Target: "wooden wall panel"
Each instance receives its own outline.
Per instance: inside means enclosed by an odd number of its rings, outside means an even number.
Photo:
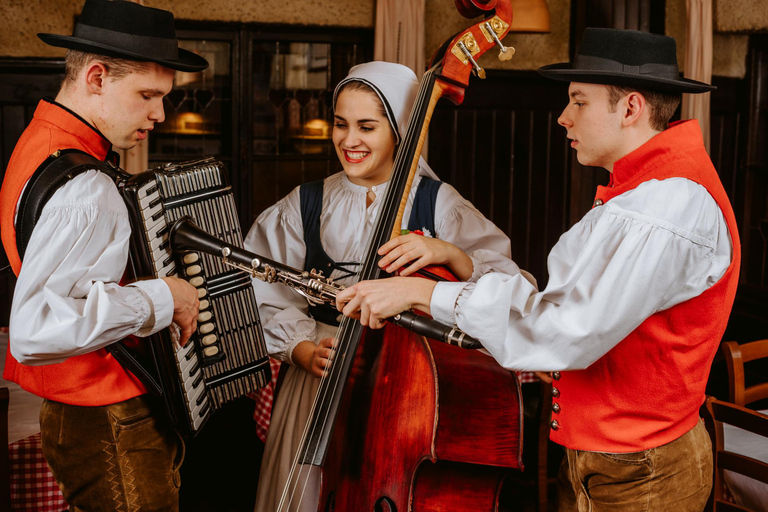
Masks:
[[[748,74],[745,79],[715,79],[713,83],[719,88],[712,96],[712,158],[733,204],[740,233],[742,249],[742,263],[739,288],[725,338],[735,339],[741,342],[768,337],[768,237],[768,153],[765,142],[768,125],[768,94],[765,89],[768,82],[768,37],[761,35],[750,36],[750,48]]]
[[[572,2],[571,45],[571,55],[574,55],[582,36],[585,27],[630,29],[663,34],[665,30],[665,0],[583,0]]]
[[[47,96],[55,96],[58,91],[60,82],[63,78],[63,61],[49,60],[23,60],[0,58],[0,181],[4,177],[6,168],[15,145],[24,129],[31,120],[40,98]],[[0,326],[7,326],[15,280],[14,274],[0,271]],[[0,270],[9,265],[4,250],[0,250]]]
[[[768,148],[765,142],[765,135],[768,131],[768,36],[753,36],[750,41],[749,65],[750,69],[749,106],[748,116],[749,120],[749,128],[747,140],[747,158],[746,165],[751,168],[760,168],[768,171]]]
[[[570,156],[564,129],[557,124],[557,118],[567,101],[567,85],[545,79],[535,73],[489,72],[486,81],[473,80],[462,105],[458,107],[446,101],[438,103],[430,128],[428,161],[440,178],[453,186],[511,238],[513,259],[522,267],[532,272],[542,284],[546,282],[546,256],[559,237],[569,226],[569,196]]]

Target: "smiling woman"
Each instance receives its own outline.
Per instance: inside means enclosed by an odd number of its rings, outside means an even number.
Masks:
[[[392,170],[396,138],[393,130],[389,125],[380,100],[369,86],[358,82],[353,82],[367,89],[344,87],[338,96],[334,115],[333,140],[334,146],[345,173],[352,183],[369,188],[387,181]],[[373,200],[369,193],[369,201]]]
[[[321,270],[339,284],[348,285],[353,283],[388,186],[397,145],[405,129],[418,86],[415,74],[404,65],[382,62],[371,62],[354,67],[335,89],[333,142],[343,170],[323,180],[302,185],[260,215],[246,237],[245,246],[250,251],[297,268]],[[319,472],[302,475],[300,487],[306,489],[302,499],[281,507],[281,496],[287,483],[298,479],[290,476],[293,461],[322,376],[331,363],[329,358],[339,324],[338,313],[334,308],[309,307],[305,299],[289,288],[253,281],[270,356],[288,364],[274,407],[266,443],[257,492],[256,510],[317,510],[320,490]],[[491,269],[510,272],[510,240],[449,185],[439,181],[422,158],[405,209],[402,228],[430,233],[432,237],[410,234],[396,238],[385,246],[392,256],[381,259],[381,264],[398,268],[406,261],[419,260],[406,273],[429,263],[444,263],[464,279],[475,279]],[[269,405],[259,403],[256,410],[269,410]]]

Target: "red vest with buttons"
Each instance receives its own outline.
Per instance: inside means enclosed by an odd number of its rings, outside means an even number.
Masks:
[[[10,159],[0,193],[0,227],[4,247],[14,272],[18,275],[21,268],[21,261],[16,247],[15,214],[16,206],[26,183],[41,163],[56,150],[69,148],[82,150],[104,161],[112,144],[83,120],[58,104],[45,100],[39,103],[32,121],[20,138]],[[120,402],[146,393],[145,387],[134,375],[127,371],[104,349],[69,358],[62,363],[39,366],[20,365],[11,355],[9,342],[3,378],[17,383],[24,389],[44,398],[73,405],[88,406],[99,406]],[[61,337],[68,336],[67,332],[62,332]]]
[[[695,426],[699,419],[699,409],[705,398],[705,388],[711,364],[725,330],[737,288],[741,257],[739,236],[732,207],[703,144],[698,122],[694,120],[675,123],[639,148],[616,162],[609,186],[597,188],[596,204],[605,203],[651,179],[685,178],[704,186],[722,210],[732,242],[732,262],[720,280],[700,295],[650,317],[608,353],[585,370],[561,372],[560,379],[554,382],[552,440],[570,449],[619,453],[636,452],[660,446],[677,439]]]

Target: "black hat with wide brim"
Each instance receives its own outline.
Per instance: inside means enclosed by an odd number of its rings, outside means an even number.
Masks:
[[[38,37],[49,45],[125,59],[157,63],[174,70],[193,72],[208,68],[208,62],[202,57],[194,53],[178,47],[173,14],[168,11],[148,7],[132,2],[120,0],[86,0],[82,13],[75,26],[72,36],[44,33],[39,33]]]
[[[717,87],[701,82],[681,77],[677,62],[675,38],[640,31],[602,28],[586,28],[582,40],[573,63],[559,63],[541,67],[538,72],[548,78],[565,81],[635,87],[669,93],[702,93],[712,91]]]

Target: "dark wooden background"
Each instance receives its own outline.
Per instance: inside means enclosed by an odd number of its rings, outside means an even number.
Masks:
[[[608,183],[606,170],[580,166],[566,143],[565,131],[556,120],[567,101],[565,84],[541,78],[536,72],[490,71],[486,80],[473,79],[463,104],[457,107],[446,101],[439,102],[430,128],[428,158],[433,169],[511,237],[513,259],[536,276],[541,286],[547,282],[546,257],[557,238],[590,209],[596,185]],[[742,243],[743,260],[738,293],[725,338],[744,342],[768,337],[768,148],[768,34],[750,35],[747,75],[742,79],[714,77],[718,90],[712,94],[711,156],[734,206]],[[260,212],[304,180],[319,178],[340,169],[329,160],[292,157],[284,160],[256,158],[249,154],[252,124],[249,104],[252,70],[248,69],[248,49],[253,41],[284,33],[272,27],[205,25],[200,34],[219,31],[221,39],[234,41],[232,123],[230,133],[237,135],[227,156],[245,230]],[[0,58],[0,179],[15,143],[31,117],[39,98],[56,94],[63,70],[62,61]],[[243,459],[258,468],[259,446],[243,446],[243,440],[252,439],[251,402],[233,403],[232,412],[210,427],[204,438],[190,448],[185,478],[187,489],[203,488],[208,484],[194,480],[197,474],[233,474],[210,466],[228,466],[232,461],[220,458],[222,438],[237,443]],[[575,49],[586,25],[664,32],[664,0],[581,0],[572,2],[571,55]],[[371,58],[372,32],[293,27],[288,37],[359,43],[361,61]],[[7,326],[14,281],[12,276],[0,277],[0,326]],[[256,481],[253,467],[237,481],[216,480],[210,499],[219,499],[226,487],[252,488]],[[717,358],[713,367],[709,392],[721,398],[726,397],[724,364]],[[248,505],[253,496],[231,492],[227,495]],[[206,497],[198,493],[190,498],[205,506]],[[6,265],[4,253],[0,252],[0,268]],[[195,24],[186,27],[194,34]]]

